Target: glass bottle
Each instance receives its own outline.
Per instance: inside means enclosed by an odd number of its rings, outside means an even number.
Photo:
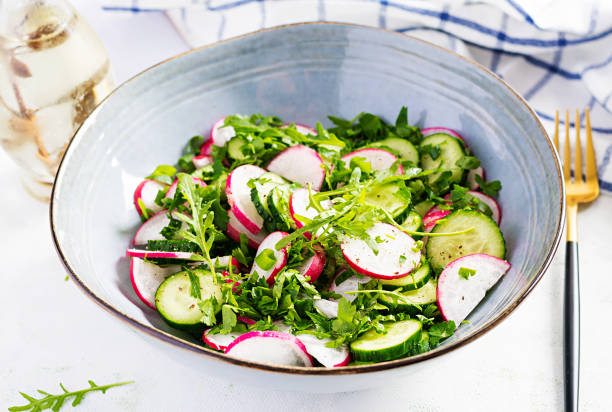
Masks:
[[[24,170],[23,181],[26,188],[33,195],[41,199],[49,199],[54,177],[69,140],[83,121],[93,109],[112,89],[113,85],[109,60],[102,43],[87,22],[65,0],[0,0],[0,144]]]

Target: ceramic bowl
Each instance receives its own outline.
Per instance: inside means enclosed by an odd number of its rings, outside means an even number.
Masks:
[[[533,111],[508,85],[481,66],[434,45],[402,34],[354,25],[313,23],[286,26],[265,30],[202,48],[163,62],[123,84],[95,110],[72,139],[57,175],[51,202],[51,224],[57,250],[69,273],[82,290],[121,324],[138,331],[144,339],[160,346],[160,353],[226,379],[265,385],[269,388],[335,392],[375,386],[396,375],[405,375],[432,366],[448,353],[482,335],[503,320],[535,286],[549,264],[560,239],[564,210],[564,190],[557,154]],[[443,126],[458,130],[484,165],[489,180],[499,179],[504,185],[499,197],[503,210],[502,230],[506,239],[512,269],[469,316],[470,324],[461,325],[456,334],[432,351],[415,357],[377,364],[330,369],[283,367],[234,359],[208,349],[164,324],[155,312],[141,304],[131,288],[125,251],[140,221],[131,200],[135,186],[158,164],[174,164],[189,136],[204,133],[220,117],[232,113],[277,115],[287,121],[311,125],[332,115],[351,119],[362,110],[374,113],[393,121],[401,106],[407,106],[410,122],[422,127]]]

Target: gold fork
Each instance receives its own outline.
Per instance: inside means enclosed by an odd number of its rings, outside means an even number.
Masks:
[[[564,300],[564,396],[565,412],[578,411],[580,338],[579,285],[577,214],[578,204],[593,201],[599,194],[599,188],[595,155],[592,140],[589,109],[585,110],[587,140],[586,144],[585,173],[583,177],[582,156],[582,150],[580,136],[580,116],[577,109],[575,122],[576,136],[574,159],[574,177],[573,181],[570,173],[571,149],[569,140],[570,132],[569,110],[565,114],[565,137],[563,163],[563,172],[566,190],[567,210],[567,237]],[[559,152],[559,114],[557,110],[555,120],[555,127],[554,144]]]

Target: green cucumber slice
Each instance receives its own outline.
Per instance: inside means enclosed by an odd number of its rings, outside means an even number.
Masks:
[[[446,134],[438,133],[426,137],[421,143],[419,147],[422,148],[427,145],[438,146],[440,149],[440,154],[435,160],[431,158],[429,154],[421,153],[421,167],[425,170],[433,170],[441,167],[443,171],[448,170],[452,171],[451,182],[458,183],[463,179],[464,170],[456,165],[456,162],[464,156],[464,151],[462,145],[458,139]],[[439,178],[441,171],[428,176],[429,184],[434,182]]]
[[[191,288],[191,282],[187,271],[182,271],[166,278],[161,284],[157,290],[155,296],[155,304],[158,311],[162,318],[171,326],[194,333],[199,333],[203,330],[205,326],[201,321],[202,317],[202,313],[198,305],[199,300],[191,296],[190,292]],[[212,274],[209,271],[200,269],[193,269],[192,272],[198,277],[200,285],[201,300],[205,300],[213,296],[220,302],[222,296],[221,287],[214,282]]]
[[[383,148],[387,148],[399,155],[400,159],[412,162],[416,167],[419,163],[419,154],[417,150],[413,144],[409,141],[398,137],[389,137],[382,140],[371,144],[372,147]]]
[[[371,329],[350,344],[350,350],[354,357],[355,361],[365,362],[372,361],[378,362],[396,359],[414,351],[421,338],[422,324],[418,320],[412,319],[395,322],[387,322],[382,324],[385,326],[386,334],[378,334],[375,329]]]
[[[410,205],[406,200],[399,197],[395,194],[401,189],[400,183],[396,182],[381,184],[372,187],[366,195],[365,198],[365,203],[371,206],[382,208],[386,210],[395,218],[402,215],[407,210]]]
[[[415,232],[420,230],[422,224],[422,220],[421,216],[417,213],[413,211],[409,212],[406,217],[404,221],[401,225],[403,228],[409,231]]]
[[[431,269],[429,263],[424,263],[406,276],[401,278],[385,280],[379,280],[379,282],[383,287],[383,289],[390,290],[395,290],[399,288],[403,291],[407,291],[421,288],[423,286],[427,283],[431,276]]]
[[[239,136],[235,136],[228,141],[227,146],[227,155],[231,158],[235,160],[244,160],[248,157],[242,153],[242,148],[247,142],[243,137]]]
[[[406,311],[413,314],[418,313],[422,310],[424,306],[433,303],[437,302],[437,282],[434,278],[430,278],[425,284],[425,285],[417,289],[401,292],[398,293],[404,298],[400,299],[391,295],[383,294],[379,299],[385,305],[398,311]]]
[[[288,186],[277,186],[270,194],[267,200],[268,211],[275,228],[274,230],[287,231],[295,230],[297,228],[294,220],[292,219],[289,208],[289,200],[291,193]]]
[[[439,271],[452,261],[460,257],[472,254],[481,253],[487,254],[501,259],[505,258],[506,250],[505,243],[502,233],[497,225],[491,218],[480,212],[467,210],[458,210],[448,215],[442,220],[438,222],[431,233],[445,233],[462,231],[472,228],[469,232],[459,235],[435,237],[429,237],[426,249],[426,253],[434,270]]]

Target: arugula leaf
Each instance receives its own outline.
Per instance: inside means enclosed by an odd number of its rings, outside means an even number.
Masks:
[[[455,164],[455,165],[463,169],[470,170],[475,169],[479,167],[481,162],[478,158],[471,156],[462,156]]]
[[[190,296],[199,300],[202,296],[201,295],[201,286],[199,278],[199,276],[187,267],[185,266],[182,268],[187,272],[190,282]]]
[[[452,202],[456,202],[464,199],[465,196],[468,191],[468,188],[460,186],[455,184],[451,192],[450,199],[448,199]]]
[[[255,258],[255,262],[260,268],[264,270],[268,270],[272,268],[276,263],[276,258],[273,249],[263,249]]]
[[[479,175],[475,175],[475,180],[480,186],[480,190],[485,194],[492,197],[497,197],[498,193],[502,188],[501,181],[497,180],[489,182],[484,181]]]
[[[466,280],[468,280],[470,276],[472,276],[476,274],[476,270],[468,268],[462,267],[461,266],[458,272],[458,275],[462,278]]]
[[[56,412],[60,409],[69,398],[74,398],[72,402],[72,407],[79,405],[87,394],[96,391],[104,393],[111,388],[134,383],[134,381],[129,381],[103,385],[98,385],[89,379],[89,388],[73,391],[68,391],[63,384],[59,384],[63,392],[58,395],[54,395],[42,390],[38,389],[38,392],[45,396],[37,399],[20,391],[20,393],[29,403],[26,405],[9,407],[8,410],[12,412],[23,411],[28,411],[37,412],[50,409]]]
[[[455,322],[451,320],[438,323],[432,325],[428,331],[430,337],[429,340],[432,347],[437,345],[440,341],[451,336],[454,332],[456,328]]]
[[[199,302],[198,305],[202,313],[202,322],[208,326],[212,326],[217,323],[216,314],[218,311],[219,304],[215,296],[211,296],[206,299]]]
[[[337,319],[332,322],[332,330],[340,334],[344,334],[352,332],[355,328],[353,321],[356,311],[356,307],[352,304],[343,296],[338,303],[338,314]]]

